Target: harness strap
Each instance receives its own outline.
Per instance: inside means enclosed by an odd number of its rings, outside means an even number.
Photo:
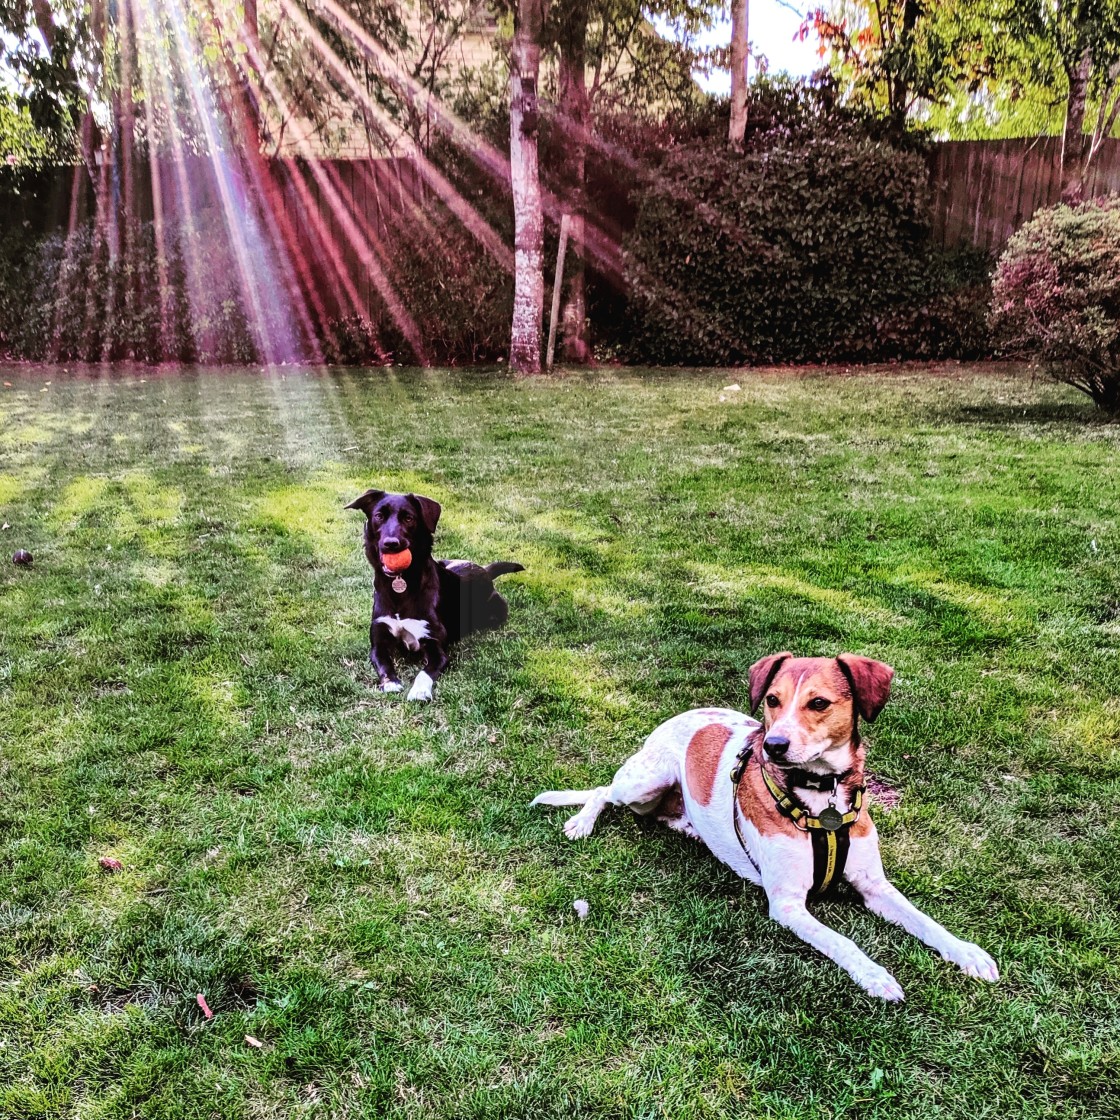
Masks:
[[[809,835],[813,854],[813,893],[824,895],[843,874],[850,847],[850,827],[860,817],[866,788],[861,786],[853,793],[851,809],[842,815],[832,808],[832,817],[825,822],[818,816],[813,816],[789,797],[774,780],[764,767],[759,767],[765,784],[780,811],[792,820],[797,828]],[[740,846],[756,871],[760,871],[759,865],[749,850],[740,825],[739,789],[754,750],[753,735],[740,752],[730,775],[733,786],[732,815],[734,830]]]
[[[829,890],[835,880],[843,875],[850,844],[850,827],[843,827],[834,831],[820,830],[810,833],[813,855],[813,893],[824,894]]]
[[[738,801],[739,788],[754,750],[754,735],[751,735],[738,755],[730,776],[733,784],[732,801],[732,818],[734,830],[739,844],[747,858],[756,871],[761,874],[760,866],[750,851],[740,826],[740,819],[741,813]]]

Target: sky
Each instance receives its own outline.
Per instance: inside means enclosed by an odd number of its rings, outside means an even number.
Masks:
[[[804,42],[794,40],[805,13],[809,8],[825,6],[818,0],[750,0],[748,36],[754,53],[766,55],[771,75],[786,71],[794,77],[807,75],[821,66],[815,36],[810,35]],[[725,70],[699,79],[703,89],[727,95],[730,89],[730,76]],[[705,35],[702,41],[706,45],[730,42],[730,21],[728,17]],[[752,78],[755,71],[753,60],[750,70]]]

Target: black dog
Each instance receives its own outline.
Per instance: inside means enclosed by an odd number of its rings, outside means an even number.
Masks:
[[[413,494],[395,494],[371,488],[344,508],[365,512],[364,549],[374,573],[374,598],[370,634],[370,661],[378,673],[382,692],[397,692],[403,690],[392,657],[402,649],[421,656],[422,665],[407,696],[409,700],[431,700],[434,683],[448,664],[447,646],[472,633],[501,627],[509,617],[506,601],[496,591],[492,580],[501,575],[525,570],[519,563],[499,562],[483,567],[464,560],[435,560],[432,556],[433,537],[442,509],[434,500]],[[391,559],[387,566],[383,558],[410,551],[412,562],[400,571]]]

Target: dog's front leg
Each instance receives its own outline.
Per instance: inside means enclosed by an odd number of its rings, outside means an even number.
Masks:
[[[869,994],[890,1001],[899,1001],[905,998],[901,986],[891,974],[872,960],[851,940],[823,924],[808,912],[804,894],[794,894],[787,886],[779,885],[773,890],[767,886],[771,917],[838,964]]]
[[[403,690],[403,686],[398,677],[392,655],[392,638],[384,632],[375,622],[371,627],[370,635],[371,645],[369,660],[378,674],[381,691],[387,693],[399,692]]]
[[[421,644],[424,654],[424,664],[416,676],[407,697],[411,701],[428,701],[432,699],[434,685],[448,664],[448,656],[441,641],[426,639]]]
[[[806,899],[813,881],[812,851],[807,838],[779,837],[767,838],[762,848],[761,871],[762,881],[769,903],[770,916],[838,964],[869,994],[895,1002],[904,998],[902,988],[892,975],[872,960],[851,940],[823,924],[807,911]]]
[[[853,842],[846,876],[862,897],[868,909],[889,921],[900,926],[936,951],[945,959],[957,965],[968,975],[991,982],[999,979],[997,964],[982,948],[958,938],[916,907],[885,877],[876,840],[873,835]]]

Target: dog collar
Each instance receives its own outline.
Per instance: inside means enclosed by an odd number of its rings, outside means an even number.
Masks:
[[[403,594],[408,588],[408,583],[405,577],[404,571],[393,572],[381,565],[381,573],[390,581],[390,586],[393,592],[397,594]]]
[[[803,789],[834,794],[840,782],[852,772],[850,771],[840,774],[833,773],[824,775],[801,769],[792,768],[783,771],[787,779],[787,786],[791,789]]]
[[[818,816],[813,816],[793,801],[781,788],[765,768],[760,766],[764,783],[781,811],[803,830],[810,830],[814,829],[835,832],[854,823],[858,818],[861,812],[865,787],[858,787],[853,794],[852,809],[842,814],[830,804]]]

